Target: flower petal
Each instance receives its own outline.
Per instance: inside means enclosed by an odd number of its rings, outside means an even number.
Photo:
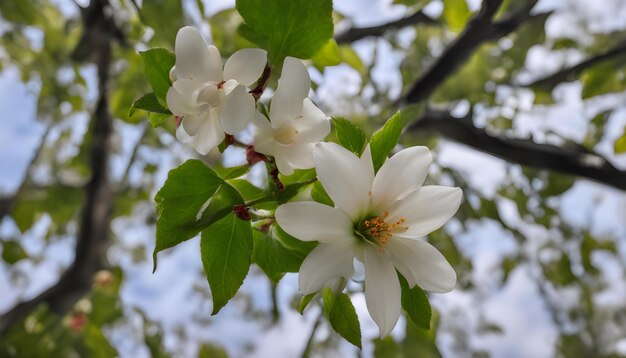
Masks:
[[[310,77],[304,64],[298,59],[291,57],[286,57],[283,64],[283,67],[277,89],[273,96],[270,109],[270,119],[274,128],[281,128],[288,120],[292,120],[301,114],[303,106],[303,101],[308,95],[310,88]]]
[[[281,148],[282,150],[278,151],[277,155],[280,154],[293,168],[298,169],[305,169],[314,168],[314,163],[313,152],[315,145],[311,143],[304,143],[300,144],[296,144],[289,147]]]
[[[208,113],[202,113],[199,115],[188,115],[183,117],[180,127],[183,127],[186,133],[190,136],[195,136],[201,126],[205,123],[210,119]]]
[[[221,117],[221,123],[225,132],[229,134],[236,134],[245,128],[250,122],[255,113],[255,102],[253,97],[249,94],[244,86],[238,86],[226,96],[224,108]]]
[[[208,48],[209,53],[208,74],[208,81],[219,82],[223,80],[223,73],[222,60],[220,52],[218,48],[213,45],[209,45]]]
[[[428,173],[428,169],[432,161],[432,156],[427,147],[419,146],[404,149],[394,155],[385,162],[376,175],[373,183],[372,192],[372,207],[378,210],[385,210],[389,208],[398,200],[409,194],[422,185]]]
[[[226,62],[224,66],[224,79],[235,79],[240,84],[244,86],[251,86],[261,75],[267,62],[267,52],[264,50],[253,48],[247,48],[235,52]]]
[[[460,188],[440,186],[423,186],[419,190],[415,191],[392,207],[390,211],[389,221],[394,221],[404,216],[406,220],[407,231],[396,235],[406,238],[414,238],[424,236],[438,229],[454,216],[460,205],[462,198],[462,191]]]
[[[301,293],[305,295],[319,291],[327,283],[333,279],[340,277],[344,277],[348,280],[354,271],[353,264],[354,253],[353,252],[353,243],[322,243],[312,250],[302,263],[299,272],[299,288]]]
[[[302,143],[316,143],[323,140],[330,132],[331,128],[330,122],[328,118],[310,99],[306,98],[303,102],[303,106],[301,116],[296,118],[294,125],[299,131],[297,142]]]
[[[425,290],[440,293],[449,292],[455,287],[456,281],[456,274],[454,270],[441,253],[434,247],[425,241],[405,239],[393,236],[387,243],[386,250],[390,253],[394,265],[407,280],[410,288],[416,284]]]
[[[375,174],[373,164],[371,153],[371,151],[369,143],[368,143],[362,153],[360,158],[362,165],[366,168],[367,172],[367,176],[370,183],[373,183],[374,177],[375,179]]]
[[[220,142],[224,139],[224,133],[217,115],[214,111],[210,111],[210,117],[202,125],[198,130],[194,142],[194,147],[200,154],[205,155],[211,150],[218,146]]]
[[[356,240],[352,235],[353,227],[350,217],[343,210],[335,208],[315,202],[309,202],[292,202],[284,204],[278,207],[275,213],[275,216],[278,223],[286,232],[300,240],[305,241],[337,242],[340,241],[352,242]]]
[[[356,155],[344,148],[334,143],[327,143],[318,143],[314,151],[314,160],[318,178],[336,206],[347,212],[354,221],[358,220],[364,215],[369,208],[369,192],[371,189],[371,178],[367,167]]]
[[[380,337],[387,336],[395,326],[399,318],[401,311],[401,290],[396,271],[390,260],[390,258],[386,252],[378,252],[376,248],[369,247],[365,249],[364,255],[366,272],[365,285],[365,292],[366,304],[371,317],[379,327]]]
[[[275,162],[278,169],[280,173],[287,176],[291,175],[294,173],[294,169],[287,160],[283,157],[279,155],[275,155]]]
[[[221,58],[219,65],[219,73],[215,72],[215,57],[210,55],[210,51],[207,47],[207,45],[197,29],[187,26],[180,29],[177,34],[175,43],[176,65],[175,63],[177,79],[190,78],[202,81],[221,81],[216,77],[221,77]]]
[[[176,130],[176,137],[180,142],[185,143],[190,143],[194,141],[194,137],[190,136],[184,129],[184,128],[181,124]]]
[[[172,87],[169,88],[165,98],[169,109],[176,115],[182,116],[191,113],[195,112],[197,108],[196,95],[194,92],[199,88],[197,82],[189,79],[179,79],[173,83]]]

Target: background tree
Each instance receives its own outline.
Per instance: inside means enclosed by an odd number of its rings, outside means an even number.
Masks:
[[[460,280],[454,295],[431,297],[435,314],[429,332],[410,323],[397,327],[393,338],[378,339],[366,317],[361,294],[352,295],[363,326],[364,354],[378,356],[497,355],[621,356],[626,354],[624,280],[626,221],[626,153],[625,71],[626,55],[625,12],[619,0],[590,5],[581,1],[443,1],[397,0],[392,4],[369,1],[372,8],[394,13],[395,20],[372,26],[360,25],[369,17],[359,4],[335,4],[335,45],[324,46],[310,62],[318,104],[328,115],[343,116],[370,134],[400,108],[406,121],[401,145],[428,145],[437,155],[430,181],[463,187],[466,198],[455,220],[428,238],[454,265]],[[196,154],[173,139],[174,120],[127,109],[149,89],[139,51],[158,46],[172,48],[177,29],[189,23],[208,33],[224,57],[249,44],[237,30],[243,20],[235,9],[197,1],[91,1],[5,0],[0,3],[0,61],[4,78],[18,78],[36,101],[36,127],[41,137],[19,183],[5,190],[0,199],[2,258],[0,352],[2,356],[85,355],[225,355],[222,344],[231,355],[268,355],[272,352],[295,356],[354,350],[334,334],[327,334],[328,324],[314,308],[301,318],[292,306],[299,300],[292,275],[255,270],[226,313],[210,319],[210,295],[202,272],[197,244],[188,243],[163,256],[156,276],[150,276],[150,253],[154,247],[155,195],[169,170]],[[5,129],[28,110],[3,101]],[[231,166],[242,153],[233,148],[222,164],[216,154],[201,158],[209,164]],[[166,120],[163,127],[153,128],[146,123]],[[289,331],[294,344],[278,338]],[[3,165],[3,172],[16,171],[15,166]]]

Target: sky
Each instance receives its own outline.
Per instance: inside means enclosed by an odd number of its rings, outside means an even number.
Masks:
[[[144,224],[153,203],[138,206],[133,217],[116,219],[111,225],[119,241],[107,254],[111,262],[123,266],[127,274],[121,296],[127,307],[138,306],[152,319],[163,323],[167,333],[165,345],[192,354],[194,344],[185,344],[173,333],[179,325],[186,328],[190,341],[214,341],[224,346],[232,356],[268,357],[277,356],[298,356],[303,349],[318,312],[314,307],[302,317],[290,307],[292,296],[297,290],[297,275],[288,273],[279,286],[281,321],[272,327],[266,319],[252,320],[243,318],[246,311],[267,311],[271,304],[268,280],[257,270],[245,280],[240,294],[206,325],[212,307],[204,289],[196,289],[203,282],[198,240],[190,240],[161,255],[158,272],[151,274],[151,260],[137,264],[125,247],[145,246],[148,253],[154,246],[155,229]],[[504,327],[503,334],[469,335],[466,342],[472,349],[489,351],[494,357],[551,357],[559,334],[538,292],[535,269],[528,264],[515,270],[504,287],[499,286],[500,277],[492,273],[502,257],[519,249],[515,240],[499,225],[486,219],[473,223],[463,232],[458,221],[452,220],[446,227],[463,253],[470,257],[474,268],[472,275],[478,287],[475,291],[455,290],[450,294],[431,294],[431,303],[442,315],[442,327],[454,327],[454,320],[464,319],[468,332],[475,331],[484,320]],[[549,108],[532,106],[532,95],[523,90],[503,89],[498,95],[505,99],[504,104],[521,110],[514,120],[513,132],[520,137],[533,136],[533,140],[559,143],[566,139],[581,141],[590,116],[612,106],[622,106],[609,118],[607,133],[597,148],[619,168],[626,169],[626,155],[614,156],[611,145],[626,125],[626,94],[604,96],[584,102],[580,100],[581,85],[576,82],[556,87],[557,104]],[[0,76],[0,192],[12,192],[19,185],[44,128],[35,118],[37,84],[22,84],[16,71],[8,67]],[[59,274],[71,261],[73,242],[70,237],[45,246],[41,238],[50,222],[44,218],[20,239],[29,254],[46,254],[45,261],[34,263],[28,260],[19,264],[19,270],[26,276],[15,285],[7,268],[0,265],[0,311],[6,310],[19,299],[31,297],[55,282]],[[589,227],[595,235],[626,239],[626,193],[586,180],[579,180],[555,205],[571,225]],[[585,1],[540,0],[536,11],[558,11],[547,21],[546,32],[549,38],[582,36],[574,22],[593,31],[609,31],[622,28],[626,22],[626,8],[619,0]],[[467,182],[489,197],[495,197],[498,184],[520,171],[496,158],[444,140],[435,154],[436,163],[457,170]],[[311,69],[311,76],[321,84],[313,97],[325,108],[343,108],[337,99],[358,90],[360,78],[346,65],[328,69],[323,75]],[[383,0],[335,0],[335,7],[359,26],[370,26],[403,16],[404,8]],[[129,309],[129,324],[109,331],[108,335],[124,356],[147,357],[150,352],[135,343],[143,322]],[[529,51],[524,76],[535,78],[579,59],[576,55],[552,55],[545,47],[537,46]],[[518,215],[514,202],[500,199],[498,209],[505,222],[536,241],[528,254],[533,255],[552,233],[528,223]],[[397,70],[398,55],[387,45],[382,45],[373,76],[378,84],[399,95],[401,78]],[[601,254],[592,258],[611,282],[599,299],[608,304],[626,296],[626,284],[618,262]],[[368,339],[377,336],[377,329],[367,312],[363,294],[352,296],[363,329],[365,357],[374,349]],[[140,130],[129,125],[117,124],[122,134],[122,153],[113,165],[113,174],[119,173]],[[190,151],[172,141],[179,157],[165,160],[156,175],[162,183],[165,173]],[[437,340],[445,357],[455,353],[455,337],[442,333]],[[365,39],[355,44],[356,51],[364,58],[371,57],[373,42]],[[206,1],[206,14],[232,6],[233,1]],[[0,226],[0,234],[9,235],[15,232],[14,224],[5,220]],[[441,3],[435,1],[424,10],[435,17],[442,11]],[[354,349],[344,341],[336,356],[354,353]],[[619,248],[622,261],[626,260],[626,240],[621,240]],[[324,324],[315,337],[322,339],[331,333]],[[563,298],[563,304],[575,304],[577,297],[573,294]],[[392,333],[399,338],[404,324],[402,320]],[[625,336],[617,348],[626,355]],[[476,9],[480,2],[472,0],[469,7]],[[412,33],[402,34],[410,41]]]

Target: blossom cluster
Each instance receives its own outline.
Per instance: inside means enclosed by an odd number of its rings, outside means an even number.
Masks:
[[[172,85],[167,94],[167,106],[180,120],[176,135],[180,141],[192,144],[200,154],[206,154],[222,142],[226,134],[235,135],[251,124],[255,127],[254,150],[274,160],[279,171],[286,176],[298,169],[315,168],[319,181],[334,203],[333,207],[313,201],[289,202],[278,207],[275,213],[276,222],[289,234],[303,241],[315,241],[320,243],[304,260],[298,273],[301,294],[317,293],[325,287],[336,287],[339,280],[349,281],[353,274],[355,262],[365,267],[365,295],[368,312],[379,327],[381,336],[389,335],[398,320],[401,310],[401,291],[398,272],[407,280],[409,287],[417,285],[430,292],[449,292],[456,285],[456,274],[442,254],[425,240],[425,236],[444,225],[456,212],[462,199],[460,188],[423,185],[433,158],[426,147],[412,147],[404,149],[387,159],[379,170],[375,173],[370,146],[366,147],[361,157],[334,143],[323,141],[331,131],[330,119],[308,98],[311,82],[306,66],[297,58],[285,57],[277,87],[271,99],[269,110],[265,115],[256,109],[258,94],[250,87],[258,81],[267,65],[267,53],[260,49],[243,49],[233,54],[223,65],[219,50],[214,46],[207,46],[198,31],[190,27],[183,27],[178,33],[175,46],[176,62],[170,73]]]

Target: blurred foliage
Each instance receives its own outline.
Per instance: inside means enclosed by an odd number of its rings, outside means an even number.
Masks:
[[[492,269],[498,285],[493,291],[505,290],[513,276],[524,273],[530,277],[558,335],[553,354],[563,357],[619,357],[616,345],[624,340],[622,327],[626,327],[626,304],[603,301],[601,295],[624,276],[623,238],[591,232],[595,213],[585,213],[589,222],[569,223],[561,215],[562,198],[576,186],[577,178],[508,164],[500,185],[490,192],[442,163],[435,163],[429,181],[462,187],[467,196],[452,225],[431,234],[427,239],[443,253],[459,275],[457,290],[486,299],[490,295],[477,279],[475,265],[461,238],[478,225],[493,224],[510,238],[479,238],[474,240],[508,240],[514,249],[500,256]],[[36,117],[48,131],[17,192],[9,214],[2,219],[15,225],[14,233],[0,237],[2,265],[18,291],[23,289],[26,272],[46,258],[55,242],[72,239],[77,232],[79,214],[85,200],[83,188],[89,177],[90,119],[98,89],[95,71],[79,42],[85,30],[78,7],[71,1],[33,0],[0,0],[0,71],[14,72],[36,98]],[[115,169],[111,174],[114,196],[113,222],[134,218],[153,229],[157,213],[151,201],[159,185],[157,178],[185,157],[172,152],[174,121],[166,112],[148,119],[159,128],[144,129],[148,114],[140,110],[129,113],[129,107],[152,87],[156,93],[142,104],[154,109],[162,100],[170,78],[147,82],[141,51],[158,46],[166,58],[173,47],[176,31],[185,24],[198,25],[226,57],[241,48],[254,46],[250,40],[275,43],[255,32],[266,21],[276,20],[255,12],[242,17],[233,7],[209,14],[202,2],[113,0],[111,15],[124,32],[126,44],[114,46],[109,89],[110,109],[115,119]],[[301,40],[311,44],[312,71],[321,73],[338,64],[361,82],[354,91],[321,104],[329,115],[339,114],[346,119],[335,119],[336,139],[360,153],[365,139],[398,109],[392,105],[397,96],[380,77],[379,58],[392,55],[400,62],[398,76],[404,91],[424,73],[473,16],[466,0],[446,0],[436,23],[408,26],[406,31],[389,30],[377,40],[361,39],[359,51],[350,45],[339,45],[321,35]],[[156,358],[184,354],[187,343],[197,346],[197,357],[227,357],[227,352],[216,343],[194,341],[198,336],[182,329],[176,334],[118,296],[124,284],[122,268],[116,267],[97,273],[92,289],[62,318],[42,306],[0,338],[0,357],[84,356],[111,357],[118,355],[113,333],[133,331],[136,343]],[[607,33],[594,32],[591,27],[571,22],[583,34],[579,37],[546,37],[546,24],[556,13],[539,14],[500,40],[483,44],[431,97],[429,105],[450,108],[462,103],[488,113],[479,125],[496,134],[509,135],[519,128],[516,115],[524,110],[522,105],[508,102],[511,97],[532,96],[535,104],[549,108],[560,103],[554,91],[559,83],[521,89],[515,86],[527,74],[530,51],[547,50],[563,63],[572,53],[583,59],[603,53],[625,41],[626,28]],[[482,327],[469,327],[465,313],[433,311],[430,331],[418,327],[409,318],[398,336],[381,339],[364,336],[361,341],[372,346],[375,357],[440,357],[444,338],[454,341],[452,353],[481,357],[488,354],[469,345],[468,336],[501,335],[511,327],[486,322]],[[251,237],[253,248],[243,260],[256,264],[275,286],[287,272],[294,272],[315,244],[299,242],[276,226],[259,220]],[[626,63],[623,56],[589,66],[575,76],[581,101],[626,91]],[[607,133],[618,108],[604,108],[596,112],[584,111],[587,125],[579,143],[568,143],[578,150],[595,150],[608,141],[615,154],[626,153],[626,128],[610,138]],[[270,192],[237,178],[247,173],[227,170],[201,174],[205,180],[219,183],[224,207],[236,202],[258,200]],[[262,204],[270,210],[289,199],[311,195],[319,201],[330,200],[321,186],[311,183],[312,171],[301,171],[281,179],[288,189]],[[427,145],[436,150],[440,143],[437,137],[414,133],[400,134],[400,126],[391,121],[388,130],[376,132],[406,145]],[[114,230],[111,246],[132,252],[137,261],[150,260],[151,238],[134,248],[126,246]],[[194,217],[206,200],[178,196],[167,188],[158,195],[163,200],[179,200],[196,210],[171,214]],[[315,340],[311,351],[326,356],[341,344],[336,335]],[[394,0],[392,6],[406,8],[406,16],[428,5],[429,0]],[[178,242],[195,237],[199,229],[171,227],[171,239]],[[351,313],[335,312],[329,323],[337,327],[355,323]],[[335,24],[328,23],[326,32],[352,22],[342,14],[334,13]],[[513,11],[519,2],[505,1],[497,19]],[[128,143],[124,130],[130,128],[143,134],[135,143]],[[179,334],[180,348],[167,343],[166,336]],[[618,274],[604,272],[603,261],[616,265]],[[293,53],[276,47],[274,61]],[[277,251],[292,253],[286,260],[275,260]],[[259,313],[249,309],[246,319],[259,319]],[[314,11],[328,11],[326,1],[317,6]],[[508,90],[511,96],[498,96],[501,89]],[[154,57],[170,66],[173,60]],[[163,238],[164,242],[157,251],[172,245]],[[406,115],[404,126],[415,116]],[[318,301],[308,296],[311,307]],[[289,27],[280,36],[289,37]],[[42,241],[33,246],[33,237]],[[294,12],[309,9],[293,7]],[[276,72],[269,85],[275,85]],[[482,316],[480,304],[475,313]],[[362,337],[349,337],[354,343]],[[394,148],[381,148],[386,153]]]

